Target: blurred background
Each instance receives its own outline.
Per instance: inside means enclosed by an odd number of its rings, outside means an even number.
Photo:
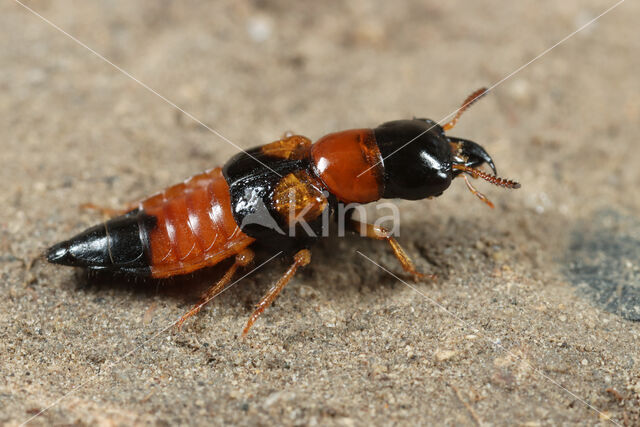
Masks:
[[[617,3],[613,1],[520,1],[295,2],[281,1],[24,1],[41,18],[12,0],[0,4],[0,130],[0,278],[0,321],[1,423],[17,424],[34,415],[79,384],[87,384],[37,419],[35,423],[231,423],[335,424],[448,423],[596,424],[610,419],[631,425],[639,422],[640,360],[637,350],[640,313],[640,231],[639,206],[640,40],[636,34],[640,5],[628,0],[515,74],[507,76]],[[466,112],[451,134],[481,143],[493,157],[500,175],[522,182],[522,189],[510,192],[478,181],[476,186],[497,205],[493,211],[481,203],[458,181],[438,200],[398,203],[403,214],[399,239],[422,270],[439,275],[437,283],[417,283],[418,294],[357,253],[356,249],[398,275],[400,270],[385,244],[356,238],[323,240],[314,251],[312,264],[292,282],[243,342],[237,338],[252,306],[286,267],[280,261],[248,278],[221,297],[180,333],[172,329],[139,346],[178,318],[197,297],[188,280],[135,291],[127,278],[115,279],[115,286],[98,286],[81,273],[44,264],[37,256],[48,246],[103,219],[99,213],[79,209],[86,202],[117,208],[225,161],[238,150],[188,115],[192,116],[244,149],[273,141],[289,129],[315,140],[330,132],[416,116],[444,120],[475,89],[496,84],[491,93]],[[209,284],[213,276],[201,275],[192,280]],[[76,37],[83,47],[49,23]],[[85,47],[109,59],[111,66]]]

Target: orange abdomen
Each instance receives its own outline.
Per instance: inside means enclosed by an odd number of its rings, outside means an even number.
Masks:
[[[220,167],[194,176],[180,184],[175,185],[141,202],[139,207],[147,214],[156,218],[156,226],[150,231],[149,238],[152,277],[160,278],[189,273],[198,269],[215,264],[226,258],[236,254],[256,240],[242,232],[234,220],[231,207],[229,188]]]

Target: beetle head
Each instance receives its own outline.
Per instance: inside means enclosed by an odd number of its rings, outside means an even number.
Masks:
[[[465,110],[489,91],[482,87],[471,94],[457,111],[452,120],[442,126],[432,120],[426,119],[403,120],[384,123],[374,131],[381,154],[384,160],[385,176],[385,184],[384,197],[414,200],[437,196],[441,195],[455,177],[462,177],[471,191],[488,205],[493,207],[490,201],[470,184],[468,177],[481,178],[493,184],[507,188],[517,188],[521,186],[516,182],[498,177],[495,165],[491,157],[482,146],[472,141],[448,136],[444,133],[453,128]],[[480,168],[485,164],[492,169],[493,175],[483,172]]]
[[[452,170],[452,156],[450,147],[441,127],[431,120],[422,119],[400,120],[385,123],[379,126],[374,130],[377,143],[383,158],[384,170],[384,198],[400,198],[408,200],[416,200],[438,196],[449,187],[453,177]]]

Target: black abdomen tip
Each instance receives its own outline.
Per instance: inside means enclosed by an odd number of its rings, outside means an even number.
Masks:
[[[156,221],[150,221],[147,215],[136,210],[126,214],[90,228],[68,240],[59,243],[49,248],[46,253],[48,261],[52,263],[70,266],[83,267],[95,270],[121,271],[145,275],[150,272],[150,263],[148,255],[148,234]]]
[[[71,255],[69,249],[69,245],[68,241],[64,241],[52,246],[47,250],[46,254],[48,262],[64,265],[74,265],[74,259]]]

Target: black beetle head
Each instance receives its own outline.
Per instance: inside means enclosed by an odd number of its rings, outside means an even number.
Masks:
[[[377,143],[383,158],[384,172],[384,198],[400,198],[410,200],[417,200],[441,195],[450,185],[454,177],[462,177],[471,191],[478,197],[490,206],[494,206],[484,195],[473,188],[467,177],[481,178],[493,184],[507,188],[519,188],[519,183],[498,177],[494,162],[485,149],[475,142],[459,138],[446,136],[443,128],[433,121],[425,119],[416,119],[412,120],[402,120],[385,123],[374,130]],[[492,169],[493,174],[484,173],[480,168],[485,164]]]
[[[449,187],[453,177],[452,168],[453,157],[449,142],[444,133],[442,128],[434,122],[426,119],[415,119],[413,120],[401,120],[384,123],[374,130],[377,143],[383,158],[384,174],[384,198],[400,198],[410,200],[416,200],[438,196]]]
[[[430,119],[399,120],[385,123],[373,130],[383,159],[385,189],[382,197],[415,200],[441,195],[449,186],[454,177],[462,177],[471,191],[488,205],[493,207],[490,201],[473,187],[467,177],[481,178],[493,184],[507,188],[517,188],[521,186],[516,182],[498,177],[495,165],[491,157],[480,145],[472,141],[446,136],[444,132],[453,128],[464,111],[489,91],[485,88],[481,88],[470,95],[456,112],[452,120],[442,126]],[[479,168],[486,163],[491,168],[493,176],[484,172]]]

